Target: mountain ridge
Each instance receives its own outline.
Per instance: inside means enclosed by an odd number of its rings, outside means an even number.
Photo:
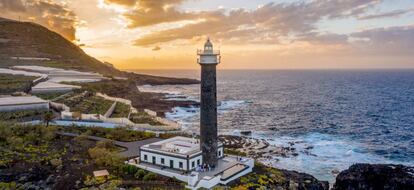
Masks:
[[[194,84],[199,82],[193,79],[185,79],[162,77],[138,74],[119,70],[107,63],[102,62],[84,52],[80,47],[69,41],[59,34],[41,25],[31,22],[21,22],[0,17],[0,67],[9,67],[19,65],[35,65],[52,67],[82,71],[96,72],[111,77],[126,77],[135,81],[139,84]],[[46,58],[51,59],[47,61],[41,60],[32,60],[12,59],[12,57],[25,57]]]

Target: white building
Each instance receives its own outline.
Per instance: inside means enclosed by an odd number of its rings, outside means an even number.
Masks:
[[[219,184],[225,185],[234,180],[251,172],[252,172],[254,165],[254,159],[236,156],[224,155],[223,144],[219,143],[217,152],[218,160],[218,164],[213,167],[205,168],[202,158],[202,153],[200,147],[199,140],[196,139],[179,136],[157,142],[141,146],[139,157],[128,161],[127,163],[158,174],[177,179],[178,180],[187,183],[187,188],[192,189],[206,188],[209,189]]]
[[[49,102],[47,101],[34,96],[22,96],[16,97],[10,96],[12,97],[4,97],[0,98],[0,110],[1,112],[10,111],[31,110],[48,110],[49,108]]]
[[[140,161],[144,163],[148,163],[156,165],[184,171],[191,171],[196,170],[197,167],[201,167],[203,165],[202,154],[200,147],[199,140],[197,139],[190,138],[178,136],[173,138],[145,145],[140,148]],[[217,153],[218,158],[222,158],[224,155],[223,146],[221,143],[217,146],[219,147]]]

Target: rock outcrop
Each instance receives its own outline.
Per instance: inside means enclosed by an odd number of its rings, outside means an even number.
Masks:
[[[361,189],[368,190],[414,190],[414,167],[409,167],[401,165],[381,164],[355,164],[348,169],[343,171],[337,176],[336,181],[334,185],[333,190],[357,190]]]

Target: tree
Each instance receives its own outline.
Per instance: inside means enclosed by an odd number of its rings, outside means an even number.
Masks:
[[[46,127],[49,127],[49,124],[55,117],[53,113],[54,112],[48,111],[50,112],[46,112],[43,116],[43,120],[46,124]]]

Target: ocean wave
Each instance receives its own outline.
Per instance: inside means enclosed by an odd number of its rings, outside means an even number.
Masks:
[[[193,107],[176,107],[171,110],[173,111],[167,112],[165,114],[166,118],[177,122],[181,125],[184,130],[198,128],[199,124],[199,116],[200,108],[195,106],[191,106]],[[240,100],[223,100],[225,101],[220,101],[217,108],[219,116],[228,112],[239,108],[245,104],[246,104],[246,101]]]
[[[331,183],[335,182],[336,172],[344,170],[355,163],[377,163],[400,164],[402,162],[397,162],[376,154],[366,151],[366,145],[356,142],[351,139],[343,138],[337,136],[318,133],[309,133],[305,135],[295,136],[290,136],[264,135],[259,133],[253,133],[252,138],[265,139],[272,145],[285,147],[288,146],[295,149],[298,153],[298,155],[294,157],[285,157],[275,156],[270,159],[261,159],[260,161],[271,165],[275,167],[309,173],[321,180],[325,180]],[[406,162],[402,164],[413,166],[414,162]]]

